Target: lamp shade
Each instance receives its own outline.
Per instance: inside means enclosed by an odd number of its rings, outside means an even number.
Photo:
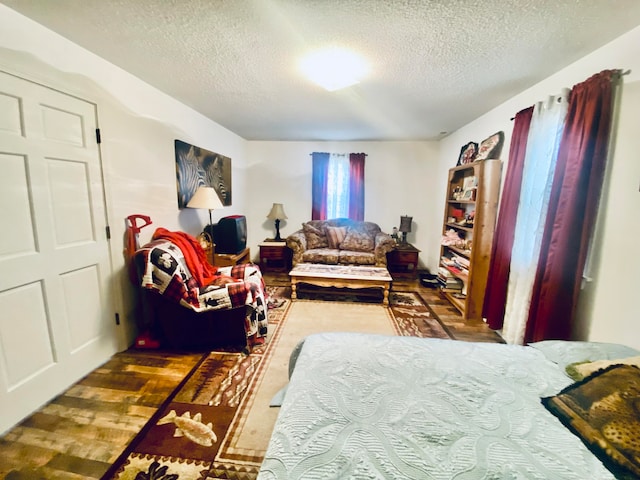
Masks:
[[[193,196],[187,204],[187,208],[200,208],[212,210],[224,207],[217,193],[213,187],[206,187],[202,186],[198,188]]]
[[[401,220],[400,224],[399,231],[404,233],[411,232],[412,217],[408,216],[401,216]]]
[[[273,220],[281,220],[286,219],[288,218],[285,213],[283,208],[283,204],[279,203],[274,203],[271,209],[271,210],[267,216],[268,219]]]

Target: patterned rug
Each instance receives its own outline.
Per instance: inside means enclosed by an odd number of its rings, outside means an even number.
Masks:
[[[256,395],[260,382],[278,344],[277,338],[287,320],[291,308],[290,287],[268,287],[270,341],[266,345],[255,348],[251,354],[217,351],[205,354],[200,362],[140,432],[103,479],[134,480],[175,480],[252,479],[256,478],[269,437],[272,419],[267,422],[264,430],[242,430]],[[451,338],[440,323],[431,313],[418,294],[412,293],[392,292],[390,296],[390,314],[396,332],[401,335],[429,338]],[[373,297],[366,292],[335,296],[325,292],[321,294],[306,292],[299,301],[325,299],[334,302],[344,302],[346,308],[354,308],[359,303],[371,303]],[[241,433],[246,437],[254,437],[250,443],[256,445],[255,449],[238,449],[234,443]]]

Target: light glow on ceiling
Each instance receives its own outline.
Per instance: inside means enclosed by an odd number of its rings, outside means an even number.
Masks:
[[[329,91],[334,91],[354,85],[360,82],[369,72],[369,66],[365,60],[359,55],[351,51],[342,48],[332,47],[313,52],[304,57],[300,62],[299,67],[302,73],[311,81],[324,88]]]

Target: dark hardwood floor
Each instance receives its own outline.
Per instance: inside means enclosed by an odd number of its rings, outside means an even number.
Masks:
[[[101,367],[95,370],[48,404],[0,437],[0,478],[12,480],[37,479],[78,479],[100,478],[107,469],[168,396],[197,363],[202,354],[130,349],[115,355]],[[417,280],[394,279],[392,290],[418,292],[453,337],[459,340],[501,343],[502,339],[482,322],[464,321],[454,307],[433,289],[422,287]],[[288,274],[264,273],[266,285],[288,285]]]

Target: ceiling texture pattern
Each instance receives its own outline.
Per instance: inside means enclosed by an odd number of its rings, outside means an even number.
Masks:
[[[455,130],[517,94],[640,24],[640,0],[181,0],[0,0],[10,7],[158,88],[248,140],[432,140]],[[364,56],[371,65],[371,74],[356,86],[330,93],[308,82],[296,71],[299,57],[311,50],[339,44]]]

